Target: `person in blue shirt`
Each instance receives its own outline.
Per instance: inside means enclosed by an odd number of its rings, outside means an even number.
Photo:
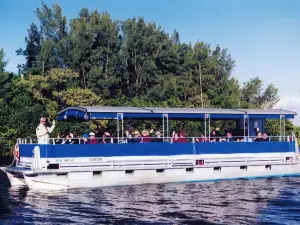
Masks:
[[[225,137],[226,142],[234,142],[234,138],[232,138],[232,133],[231,132],[227,132],[227,134],[226,139]]]

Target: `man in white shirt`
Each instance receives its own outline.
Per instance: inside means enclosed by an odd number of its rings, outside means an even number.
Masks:
[[[40,119],[40,123],[39,125],[36,129],[36,135],[38,140],[38,144],[49,144],[49,134],[54,130],[55,126],[55,122],[53,119],[52,125],[51,127],[47,127],[46,124],[46,119],[47,118],[43,117]]]

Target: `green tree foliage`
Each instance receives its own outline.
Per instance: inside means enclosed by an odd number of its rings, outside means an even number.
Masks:
[[[16,51],[17,55],[21,55],[25,56],[26,60],[26,64],[24,65],[19,65],[19,69],[21,73],[35,74],[39,73],[38,60],[37,62],[39,51],[40,53],[41,47],[41,36],[39,31],[37,27],[33,22],[28,30],[28,37],[25,37],[26,48],[24,50],[21,48],[17,50]]]
[[[235,63],[227,49],[223,49],[219,46],[213,48],[207,43],[199,41],[194,44],[181,42],[179,33],[175,30],[171,35],[154,22],[148,22],[141,18],[130,18],[124,21],[113,20],[107,12],[90,11],[86,8],[81,9],[78,16],[68,21],[58,3],[48,7],[43,1],[41,7],[37,8],[35,13],[39,22],[30,24],[24,47],[16,51],[18,55],[24,55],[27,63],[19,66],[21,76],[16,76],[4,70],[7,63],[3,49],[0,50],[0,120],[1,145],[11,147],[11,143],[2,140],[12,140],[21,136],[33,136],[39,117],[43,115],[51,119],[55,118],[57,112],[68,106],[87,105],[134,106],[186,107],[248,108],[271,108],[278,100],[278,89],[271,84],[265,87],[262,80],[255,78],[251,79],[240,86],[237,78],[231,76]],[[175,129],[185,129],[192,135],[199,135],[203,126],[200,122],[187,122],[173,121],[171,125]],[[87,124],[71,123],[59,123],[54,135],[60,132],[77,131],[79,134],[87,130]],[[113,123],[94,121],[92,128],[101,130],[106,129],[114,133],[115,128]],[[161,124],[153,121],[135,122],[136,128],[152,128],[161,129]],[[271,121],[266,125],[272,134],[276,134],[277,124]],[[232,126],[231,122],[213,122],[212,127],[225,126]]]
[[[6,68],[7,62],[5,59],[5,54],[3,49],[1,47],[0,52],[0,73],[3,73],[4,71],[5,66]]]
[[[263,88],[263,82],[264,81],[260,80],[257,76],[249,81],[244,83],[244,88],[243,86],[241,95],[242,94],[241,98],[244,104],[244,107],[247,108],[253,107],[258,108],[272,108],[279,100],[277,93],[278,93],[278,89],[273,86],[275,85],[272,84],[268,85],[266,89],[264,91]]]

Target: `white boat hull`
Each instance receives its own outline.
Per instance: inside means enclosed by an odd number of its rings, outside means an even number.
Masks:
[[[157,171],[156,169],[127,171],[122,170],[118,171],[102,171],[98,174],[92,171],[88,172],[78,172],[60,173],[48,175],[40,175],[32,177],[25,175],[26,184],[32,189],[65,189],[70,188],[93,187],[128,185],[160,183],[185,182],[190,182],[213,181],[227,179],[236,179],[243,178],[247,179],[280,176],[293,176],[300,175],[300,164],[291,164],[287,165],[272,165],[269,169],[264,166],[247,166],[247,168],[236,166],[232,166],[222,167],[220,171],[213,167],[207,168],[192,168],[166,169]]]

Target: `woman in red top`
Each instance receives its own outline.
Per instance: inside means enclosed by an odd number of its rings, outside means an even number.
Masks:
[[[179,132],[179,142],[182,143],[186,143],[187,141],[186,137],[186,133],[184,131],[180,131],[182,132]]]
[[[90,131],[89,138],[90,139],[87,144],[98,144],[98,142],[96,138],[95,133],[91,132]]]
[[[147,130],[143,130],[142,133],[142,141],[143,143],[147,143],[151,142],[151,138],[149,132]]]
[[[172,136],[172,142],[175,143],[183,143],[187,142],[187,139],[185,137],[185,133],[183,132],[175,133],[177,132],[173,131]]]

